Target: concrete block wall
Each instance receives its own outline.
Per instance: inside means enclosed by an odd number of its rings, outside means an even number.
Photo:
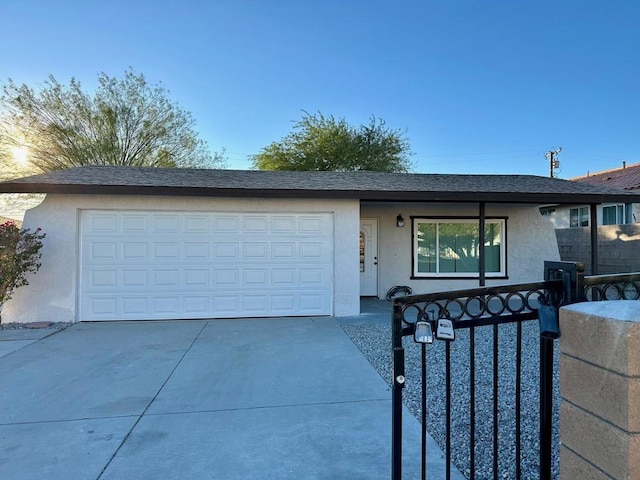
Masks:
[[[630,224],[626,225],[614,225],[598,227],[598,258],[599,262],[598,269],[598,274],[626,273],[640,271],[640,224]],[[561,260],[585,263],[585,270],[587,274],[591,274],[591,258],[590,227],[572,228],[556,229],[556,236]]]
[[[562,398],[560,408],[560,480],[621,480],[640,479],[640,301],[622,300],[584,303],[562,308],[560,314],[560,326],[562,334],[560,341],[560,389]]]

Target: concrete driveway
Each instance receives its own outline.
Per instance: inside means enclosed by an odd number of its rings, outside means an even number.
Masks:
[[[100,479],[390,479],[391,424],[390,389],[347,337],[334,317],[197,321],[82,323],[58,332],[44,330],[0,331],[0,478],[16,480],[55,479],[75,480]],[[408,413],[405,417],[405,478],[419,478],[420,427]],[[433,478],[443,478],[441,452],[430,446]]]

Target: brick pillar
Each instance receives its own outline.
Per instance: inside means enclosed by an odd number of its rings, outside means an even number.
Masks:
[[[562,308],[560,312],[561,337],[560,342],[560,386],[562,398],[560,408],[560,480],[623,480],[640,479],[640,301],[623,300],[583,303]]]

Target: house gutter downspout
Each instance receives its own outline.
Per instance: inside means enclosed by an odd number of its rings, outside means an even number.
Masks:
[[[590,204],[590,232],[591,254],[591,275],[598,275],[598,236],[597,213],[597,204]]]
[[[485,275],[486,265],[485,250],[484,246],[485,238],[485,226],[486,208],[485,202],[480,202],[479,205],[479,286],[481,287],[485,286],[486,282],[486,273]]]

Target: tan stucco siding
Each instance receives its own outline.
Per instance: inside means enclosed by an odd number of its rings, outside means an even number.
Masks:
[[[77,321],[78,286],[79,212],[84,209],[229,212],[289,212],[294,213],[317,212],[329,212],[333,214],[334,224],[334,298],[333,313],[337,316],[357,315],[359,311],[359,277],[358,260],[359,202],[355,200],[313,200],[247,199],[190,197],[78,195],[48,195],[43,203],[25,214],[25,228],[41,227],[48,234],[43,248],[42,267],[37,275],[29,277],[30,285],[17,290],[13,298],[2,309],[3,322],[28,322],[41,321],[64,322]]]
[[[478,279],[448,279],[444,278],[412,279],[412,224],[410,217],[444,216],[449,217],[478,216],[478,206],[473,204],[408,203],[396,204],[372,204],[362,204],[360,216],[368,218],[377,218],[379,222],[378,244],[379,272],[378,294],[382,299],[390,287],[397,285],[409,285],[416,294],[478,287]],[[536,206],[520,205],[486,205],[486,216],[507,217],[507,278],[487,278],[487,285],[495,285],[543,280],[543,264],[545,260],[560,260],[553,225],[541,216]],[[400,212],[405,220],[405,227],[396,227],[396,217]]]

